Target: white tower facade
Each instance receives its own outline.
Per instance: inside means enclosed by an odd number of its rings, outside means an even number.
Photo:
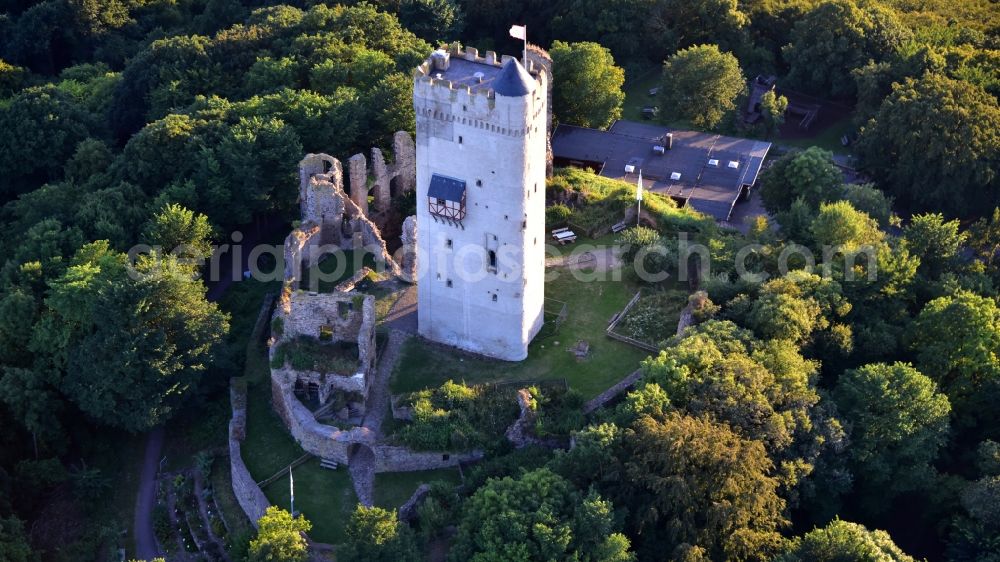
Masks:
[[[429,339],[499,359],[515,361],[527,358],[528,345],[542,326],[544,302],[546,129],[547,79],[544,72],[529,73],[516,59],[504,56],[500,61],[492,51],[480,58],[476,50],[453,47],[451,51],[438,50],[415,71],[417,217],[418,285],[418,333]]]

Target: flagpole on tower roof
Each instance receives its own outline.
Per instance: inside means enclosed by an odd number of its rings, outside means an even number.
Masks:
[[[522,39],[524,43],[522,63],[526,70],[528,67],[527,54],[526,25],[512,25],[509,31],[510,36],[515,38]]]

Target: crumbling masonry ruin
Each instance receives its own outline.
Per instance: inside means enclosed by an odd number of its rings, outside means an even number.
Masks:
[[[375,471],[403,471],[452,466],[471,454],[416,453],[405,448],[376,443],[376,434],[361,425],[375,373],[377,354],[374,297],[355,291],[354,286],[371,271],[365,268],[330,292],[319,292],[314,278],[318,263],[327,255],[340,249],[371,253],[384,273],[414,283],[415,258],[412,252],[401,251],[403,270],[390,253],[382,233],[391,217],[392,201],[415,188],[414,143],[406,132],[396,132],[393,142],[395,161],[388,165],[378,148],[372,150],[372,168],[368,169],[364,155],[356,155],[349,160],[350,191],[345,190],[342,164],[326,154],[307,154],[299,164],[301,223],[286,238],[284,248],[284,286],[273,315],[270,350],[273,407],[302,448],[331,464],[346,465],[361,445],[373,451]],[[411,243],[415,232],[414,216],[403,221],[402,232],[403,244]],[[303,286],[303,268],[309,268],[309,286]],[[338,426],[321,422],[332,417]]]

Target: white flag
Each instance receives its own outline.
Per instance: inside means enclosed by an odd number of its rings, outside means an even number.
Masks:
[[[511,37],[523,40],[526,40],[526,26],[513,25],[509,31]]]
[[[637,186],[636,201],[643,201],[643,185],[641,171],[640,169],[638,177]]]

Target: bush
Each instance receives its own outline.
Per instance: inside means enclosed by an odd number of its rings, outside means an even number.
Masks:
[[[546,208],[546,228],[552,230],[561,227],[566,226],[572,214],[572,210],[564,204],[556,204]]]
[[[512,387],[493,385],[469,386],[449,380],[440,387],[414,393],[403,399],[403,403],[411,405],[414,421],[397,432],[399,439],[409,446],[419,450],[462,450],[481,447],[494,446],[501,440],[506,429],[517,417],[519,412]]]
[[[542,390],[537,387],[532,387],[528,389],[534,399],[535,407],[537,414],[534,430],[535,435],[540,438],[555,437],[568,437],[572,431],[580,429],[587,421],[581,410],[584,400],[581,394],[577,391],[560,386],[551,385]]]

